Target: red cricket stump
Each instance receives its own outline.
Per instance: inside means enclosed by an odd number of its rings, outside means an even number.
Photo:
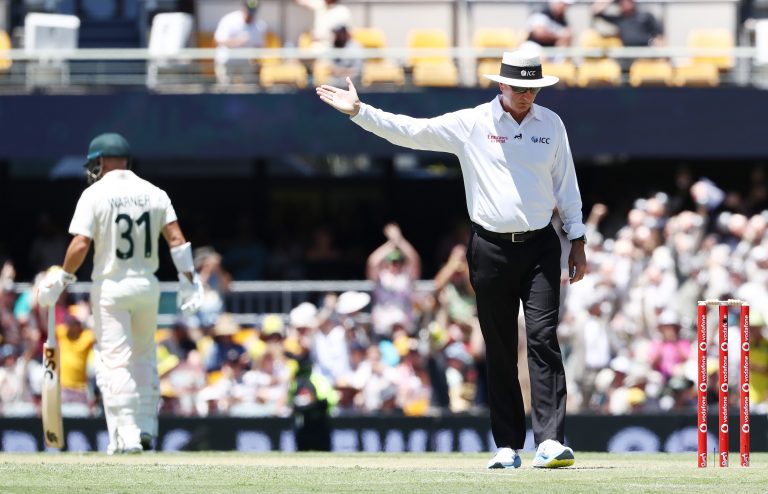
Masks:
[[[708,348],[707,335],[707,307],[716,304],[719,308],[718,326],[719,330],[718,339],[718,370],[719,384],[718,395],[719,399],[718,408],[719,467],[729,467],[729,364],[728,357],[729,319],[729,308],[736,305],[740,306],[740,337],[741,341],[739,367],[739,425],[740,463],[743,468],[749,466],[750,446],[750,418],[749,383],[750,379],[749,344],[749,304],[743,301],[731,299],[727,300],[711,300],[699,301],[697,306],[698,380],[697,392],[698,396],[697,410],[698,430],[698,468],[707,467],[708,431],[707,423],[708,415],[708,402],[707,398],[708,384],[707,359]]]
[[[706,302],[698,302],[698,309],[697,327],[698,343],[698,381],[697,385],[698,393],[698,403],[697,407],[698,425],[698,464],[699,468],[703,468],[707,466],[707,424],[708,413],[707,390],[708,386],[707,359],[707,352],[708,348],[707,337],[707,306]]]
[[[729,424],[728,411],[729,403],[728,394],[728,305],[722,303],[719,308],[719,418],[719,454],[720,458],[719,467],[727,467],[729,458],[729,437],[728,422]]]
[[[750,402],[749,398],[750,382],[750,361],[749,357],[750,343],[749,306],[742,302],[740,316],[741,343],[740,356],[740,459],[742,467],[749,467],[750,443]]]

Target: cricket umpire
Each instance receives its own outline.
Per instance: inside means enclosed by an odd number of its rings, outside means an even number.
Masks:
[[[96,379],[102,393],[109,438],[108,453],[137,453],[149,448],[157,432],[157,417],[160,394],[155,341],[160,291],[155,273],[158,267],[158,241],[161,234],[167,240],[180,282],[178,301],[184,312],[195,312],[202,303],[202,286],[194,269],[191,246],[185,239],[170,200],[165,191],[140,178],[129,169],[131,152],[127,141],[120,134],[106,133],[95,137],[90,143],[85,168],[89,184],[78,201],[68,232],[73,235],[62,266],[49,269],[39,289],[38,298],[41,306],[53,306],[66,286],[76,281],[75,274],[82,264],[92,243],[94,244],[93,283],[90,296],[97,342]]]
[[[468,212],[474,228],[467,250],[471,281],[476,293],[479,320],[486,344],[491,428],[498,449],[487,468],[518,468],[526,431],[524,403],[518,378],[517,359],[518,337],[517,319],[521,301],[525,318],[531,388],[533,433],[538,447],[532,466],[550,468],[569,466],[575,462],[572,449],[563,445],[566,398],[565,374],[557,337],[560,272],[560,243],[550,219],[557,207],[571,245],[569,264],[572,284],[582,279],[586,271],[585,238],[580,192],[565,127],[555,112],[533,103],[540,89],[555,84],[559,78],[543,75],[539,55],[517,51],[504,53],[499,73],[484,76],[497,83],[501,93],[485,104],[427,119],[388,113],[361,102],[350,79],[347,90],[324,85],[316,89],[321,100],[351,117],[352,122],[392,143],[410,148],[453,153],[458,157],[462,169]]]

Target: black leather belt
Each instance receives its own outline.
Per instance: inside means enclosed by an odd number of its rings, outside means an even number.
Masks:
[[[547,229],[547,227],[541,229],[522,232],[516,232],[502,233],[489,231],[479,225],[472,223],[473,229],[481,236],[487,238],[507,241],[513,243],[522,243],[534,238]]]

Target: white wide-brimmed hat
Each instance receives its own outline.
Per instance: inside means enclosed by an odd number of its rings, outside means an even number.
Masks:
[[[311,328],[317,326],[317,316],[318,310],[316,306],[309,302],[303,302],[290,311],[289,317],[291,325],[297,328]]]
[[[504,52],[499,74],[483,74],[487,79],[512,86],[522,87],[539,88],[550,86],[555,84],[559,81],[559,77],[543,75],[540,56],[536,53],[530,51],[519,50],[512,52]]]
[[[360,311],[366,306],[367,306],[371,299],[370,295],[364,292],[348,291],[341,294],[338,298],[336,305],[336,312],[339,314],[345,315]]]

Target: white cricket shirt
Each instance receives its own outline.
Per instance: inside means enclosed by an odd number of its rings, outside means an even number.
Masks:
[[[313,0],[307,4],[314,12],[314,18],[312,34],[315,40],[332,43],[333,39],[332,31],[336,28],[342,26],[350,28],[351,24],[351,12],[348,7],[338,4],[329,5],[323,0]]]
[[[158,240],[163,227],[178,219],[166,192],[137,176],[131,170],[115,170],[105,174],[101,179],[84,190],[78,202],[69,230],[72,235],[83,235],[92,239],[94,246],[94,268],[91,276],[94,281],[107,278],[118,280],[126,277],[150,275],[158,269]]]
[[[580,237],[587,231],[582,220],[582,204],[572,157],[565,128],[560,118],[552,111],[535,104],[520,125],[504,110],[498,96],[489,103],[428,119],[388,113],[362,103],[359,113],[351,120],[363,128],[397,145],[415,149],[448,152],[457,155],[462,169],[468,212],[471,220],[485,229],[496,232],[522,232],[544,228],[550,223],[554,208],[558,208],[569,240]]]
[[[248,36],[248,42],[241,48],[252,48],[264,46],[267,29],[267,24],[261,19],[254,17],[251,23],[246,23],[242,10],[238,10],[229,13],[221,18],[214,33],[214,40],[219,43],[238,38],[242,36]],[[230,48],[222,45],[217,48],[215,59],[219,63],[224,63],[228,61]],[[241,60],[246,64],[249,60]]]

